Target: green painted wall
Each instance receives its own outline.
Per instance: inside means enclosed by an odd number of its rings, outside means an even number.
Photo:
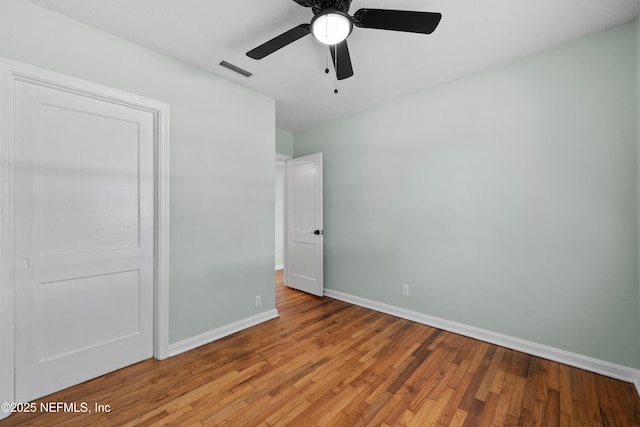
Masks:
[[[284,129],[276,128],[276,153],[286,155],[293,156],[294,150],[293,144],[294,138],[293,133]]]
[[[273,308],[275,304],[273,281],[274,233],[274,195],[275,104],[273,100],[199,70],[38,7],[23,0],[1,0],[0,5],[0,56],[145,96],[171,104],[171,200],[170,211],[171,223],[170,343],[176,342]],[[253,306],[255,294],[262,294],[263,305],[260,311]]]
[[[638,308],[636,182],[636,28],[634,22],[543,53],[386,104],[294,135],[295,156],[324,152],[325,286],[331,289],[631,367],[640,367]],[[410,285],[410,297],[401,296],[402,283]]]

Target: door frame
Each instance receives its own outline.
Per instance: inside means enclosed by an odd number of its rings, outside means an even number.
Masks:
[[[0,334],[0,402],[14,402],[15,375],[14,366],[14,267],[13,232],[14,228],[13,133],[14,84],[19,81],[26,82],[117,104],[151,113],[154,117],[154,339],[154,358],[159,359],[168,358],[169,334],[169,156],[169,105],[161,102],[11,60],[0,57]],[[0,409],[0,420],[11,414]]]

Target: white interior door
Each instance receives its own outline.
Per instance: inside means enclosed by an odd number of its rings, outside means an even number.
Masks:
[[[290,287],[319,296],[323,296],[323,236],[322,159],[322,152],[310,155],[292,159],[286,161],[287,214],[286,218],[287,228],[286,232],[287,246],[287,253],[285,269],[286,275],[286,284]]]
[[[26,402],[153,356],[154,208],[154,120],[152,113],[109,101],[25,81],[16,83],[14,95],[15,235],[14,261],[15,281],[15,402]]]

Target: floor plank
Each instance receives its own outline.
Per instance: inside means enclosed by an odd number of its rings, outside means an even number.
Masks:
[[[0,427],[19,426],[161,426],[165,425],[206,426],[369,426],[396,425],[452,427],[461,426],[558,426],[571,425],[640,426],[640,399],[632,385],[578,369],[327,298],[319,298],[284,287],[280,272],[276,277],[276,298],[279,318],[163,361],[148,360],[51,395],[34,403],[60,402],[110,405],[110,412],[75,413],[59,412],[17,413],[0,422]]]

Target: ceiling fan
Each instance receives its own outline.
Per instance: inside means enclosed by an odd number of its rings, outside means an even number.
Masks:
[[[415,33],[430,34],[435,30],[441,19],[441,13],[378,9],[360,9],[352,16],[348,15],[349,10],[352,0],[293,0],[300,5],[312,8],[314,16],[309,24],[301,24],[277,36],[247,53],[248,57],[259,60],[309,34],[313,34],[316,39],[329,47],[338,81],[351,77],[353,73],[352,65],[346,39],[350,34],[354,27],[390,30]]]

